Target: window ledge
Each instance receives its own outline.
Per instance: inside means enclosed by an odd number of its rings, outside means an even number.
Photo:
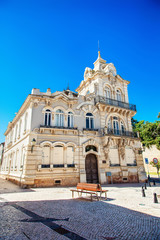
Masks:
[[[60,129],[64,129],[69,130],[67,129],[72,130],[77,130],[77,127],[71,127],[57,126],[52,126],[40,125],[40,128],[47,128]]]
[[[90,128],[83,128],[83,131],[98,131],[98,129]]]

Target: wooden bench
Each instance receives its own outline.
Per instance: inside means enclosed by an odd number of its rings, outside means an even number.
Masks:
[[[103,190],[100,184],[84,183],[78,183],[77,185],[77,189],[71,189],[72,193],[72,198],[74,198],[74,192],[77,192],[78,194],[78,195],[82,196],[82,193],[90,194],[91,196],[91,201],[93,200],[93,196],[95,196],[99,202],[99,200],[101,200],[102,195],[104,192],[105,196],[105,201],[107,198],[107,191],[109,190]]]

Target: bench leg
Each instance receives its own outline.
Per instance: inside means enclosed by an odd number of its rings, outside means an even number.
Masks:
[[[72,198],[74,198],[74,191],[72,191]]]
[[[101,194],[99,198],[98,194],[99,193],[96,194],[98,202],[100,199],[101,201]]]
[[[107,200],[107,192],[105,192],[105,200]]]
[[[91,201],[93,201],[92,196],[92,192],[91,195]]]
[[[101,201],[102,193],[102,192],[100,192],[100,199]]]

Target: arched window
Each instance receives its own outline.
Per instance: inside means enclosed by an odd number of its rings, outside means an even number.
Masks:
[[[91,129],[95,128],[94,127],[94,118],[92,114],[93,113],[87,113],[86,116],[86,128]]]
[[[42,148],[42,163],[41,167],[44,168],[50,168],[50,164],[51,150],[50,145],[44,145]]]
[[[68,127],[71,127],[72,129],[73,125],[73,113],[72,112],[68,112]]]
[[[56,119],[55,117],[56,121],[55,119],[56,123],[56,126],[61,127],[65,126],[64,125],[64,112],[62,110],[58,109],[56,112]]]
[[[126,131],[124,123],[122,120],[122,119],[119,118],[114,116],[115,117],[110,117],[107,123],[107,133],[111,133],[117,135],[123,135],[127,134],[124,132]]]
[[[113,117],[113,128],[114,134],[119,135],[119,127],[118,118],[117,117]]]
[[[51,124],[51,112],[48,108],[45,112],[45,126],[50,126]]]
[[[121,123],[121,131],[123,135],[125,131],[125,130],[123,122],[121,121],[120,125]]]
[[[119,89],[118,91],[117,89],[116,94],[117,101],[122,101],[121,91]]]
[[[87,152],[91,150],[96,151],[97,153],[97,148],[93,145],[89,145],[85,147],[85,152]]]
[[[111,132],[112,128],[111,121],[111,119],[109,119],[108,124],[108,132]]]
[[[111,98],[111,92],[109,88],[107,86],[105,89],[105,97],[107,98]]]

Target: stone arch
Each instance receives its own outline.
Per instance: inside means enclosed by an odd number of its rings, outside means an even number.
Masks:
[[[97,156],[100,155],[100,147],[98,142],[94,139],[90,139],[88,140],[82,144],[83,148],[83,156],[85,156],[92,152],[96,154]],[[91,150],[88,152],[85,151],[85,148],[89,145],[91,145],[96,147],[97,148],[97,152]]]
[[[108,88],[109,88],[110,92],[110,98],[112,98],[113,94],[113,88],[109,83],[105,83],[103,87],[103,93],[105,96],[105,89]]]
[[[45,145],[49,145],[51,147],[52,146],[52,142],[48,141],[44,141],[40,143],[40,147],[43,147]]]
[[[86,105],[90,105],[94,106],[94,103],[90,102],[82,102],[82,103],[78,105],[76,109],[79,110],[82,106]]]
[[[64,114],[68,113],[68,109],[63,108],[65,107],[60,106],[56,106],[55,108],[54,106],[53,112],[54,110],[55,115],[57,110],[61,110],[65,113]]]
[[[115,91],[115,96],[117,101],[117,95],[116,97],[117,93],[117,90],[119,90],[121,94],[121,101],[124,101],[124,92],[120,86],[116,86]]]
[[[122,95],[123,93],[123,91],[121,87],[120,86],[116,86],[115,89],[115,91],[119,90],[121,93]]]
[[[75,115],[75,111],[73,109],[69,108],[67,110],[67,115],[68,113],[68,112],[72,112],[73,114],[74,115]]]
[[[64,147],[67,145],[63,142],[59,142],[61,141],[57,142],[59,141],[52,143],[52,147],[54,147],[58,145]]]
[[[42,113],[45,113],[47,109],[51,111],[51,114],[53,112],[53,108],[50,106],[46,106],[42,109]]]
[[[76,144],[72,142],[69,142],[64,145],[67,147],[73,147],[74,149],[74,151],[77,146]]]

